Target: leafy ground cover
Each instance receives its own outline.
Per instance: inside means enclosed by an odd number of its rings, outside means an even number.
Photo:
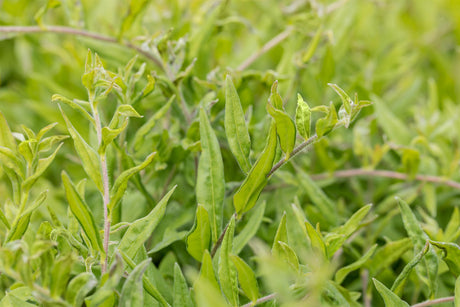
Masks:
[[[460,2],[453,0],[423,1],[348,0],[324,1],[217,1],[5,0],[0,3],[0,306],[249,306],[460,306],[460,211],[459,140],[460,88]]]

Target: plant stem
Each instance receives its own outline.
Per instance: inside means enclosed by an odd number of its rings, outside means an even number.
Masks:
[[[262,303],[275,299],[277,295],[276,293],[271,293],[273,294],[270,294],[261,298],[257,299],[255,303],[251,302],[241,306],[242,307],[249,307]]]
[[[36,26],[0,26],[0,33],[21,33],[25,34],[38,33],[48,33],[65,34],[90,38],[95,40],[100,41],[121,45],[133,50],[141,54],[145,57],[153,62],[157,66],[163,70],[169,77],[168,70],[164,65],[162,61],[156,55],[149,52],[135,45],[128,41],[122,41],[117,39],[117,38],[83,30],[70,27],[60,26],[48,26],[44,27]]]
[[[274,165],[266,177],[270,177],[273,173],[287,162],[304,149],[313,143],[318,139],[317,135],[315,134],[295,148],[290,154],[289,159],[282,158],[279,162]]]
[[[451,297],[445,297],[432,300],[430,300],[415,304],[410,307],[422,307],[431,306],[437,304],[445,303],[449,302],[453,302],[455,298],[454,296],[449,296]]]
[[[101,271],[103,275],[107,271],[108,263],[108,249],[110,233],[110,225],[111,223],[108,214],[108,206],[110,202],[109,181],[108,174],[108,170],[106,154],[105,152],[100,154],[100,159],[102,176],[103,192],[103,200],[104,222],[104,230],[103,247],[105,254],[105,258],[101,266]],[[93,103],[91,103],[93,114],[95,121],[96,131],[99,147],[102,143],[102,128],[99,114]]]
[[[223,240],[227,230],[229,226],[229,222],[224,229],[213,247],[211,251],[211,257],[212,259],[215,255]],[[237,216],[236,213],[234,214],[235,218]]]
[[[361,176],[376,177],[383,177],[401,180],[411,180],[411,179],[424,182],[429,182],[437,184],[446,185],[453,188],[460,190],[460,183],[452,180],[447,179],[442,177],[429,175],[417,175],[413,178],[406,174],[398,172],[385,170],[378,170],[356,169],[352,169],[348,170],[344,170],[336,171],[332,173],[323,173],[310,176],[314,180],[321,180],[329,178],[345,178]]]
[[[284,40],[290,35],[293,30],[292,28],[289,28],[279,34],[266,43],[262,48],[253,54],[248,58],[241,64],[239,65],[237,69],[238,71],[242,71],[246,69],[248,67],[262,55],[264,54],[280,43]]]

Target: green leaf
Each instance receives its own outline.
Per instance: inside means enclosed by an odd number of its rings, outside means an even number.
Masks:
[[[27,191],[31,188],[31,187],[36,181],[45,171],[54,160],[63,143],[61,143],[51,155],[45,158],[39,159],[34,173],[25,180],[22,184],[22,188]]]
[[[196,283],[197,283],[201,280],[206,280],[209,285],[220,292],[220,288],[218,283],[216,277],[214,270],[211,256],[208,250],[205,250],[203,255],[199,277],[197,278]]]
[[[198,203],[204,206],[209,214],[211,226],[212,242],[216,243],[222,227],[223,203],[225,192],[225,188],[224,169],[221,152],[217,138],[204,111],[201,107],[200,112],[200,131],[202,152],[199,160],[197,178],[196,191],[196,195]]]
[[[71,211],[79,223],[90,242],[93,248],[99,251],[104,255],[104,251],[101,238],[93,216],[88,206],[84,200],[77,191],[74,185],[69,177],[65,171],[62,171],[61,175],[66,195],[69,205]]]
[[[126,170],[118,176],[111,190],[110,195],[110,202],[108,206],[110,213],[114,208],[121,200],[127,188],[128,182],[130,178],[138,173],[142,170],[146,168],[150,164],[151,164],[156,154],[157,153],[152,153],[139,165]]]
[[[310,240],[311,246],[313,250],[318,252],[327,259],[328,256],[325,244],[323,239],[320,233],[307,221],[305,221],[306,230],[309,238]]]
[[[403,288],[407,279],[408,279],[411,272],[426,254],[428,252],[430,245],[427,243],[423,249],[408,263],[406,265],[398,276],[395,280],[391,288],[391,291],[398,295],[402,294]]]
[[[23,164],[21,160],[14,152],[14,151],[6,147],[0,147],[0,162],[5,166],[11,169],[20,177],[24,179],[25,175],[23,169]]]
[[[101,132],[102,136],[102,141],[98,150],[98,151],[101,155],[105,154],[107,148],[113,141],[116,137],[126,129],[128,122],[129,121],[125,120],[120,128],[113,129],[108,127],[103,127]]]
[[[11,150],[15,151],[16,149],[16,142],[12,133],[4,116],[2,112],[0,112],[0,146],[3,147],[9,148]]]
[[[200,205],[197,206],[195,224],[193,229],[186,239],[187,249],[188,252],[192,257],[201,262],[205,250],[208,250],[211,236],[210,235],[210,226],[208,213],[204,207]]]
[[[275,121],[276,125],[276,131],[279,138],[281,148],[285,154],[285,159],[288,160],[290,155],[294,148],[296,139],[296,128],[294,123],[287,113],[284,111],[282,101],[280,96],[277,92],[277,83],[276,81],[272,87],[272,92],[269,100],[266,106],[268,113],[272,116]]]
[[[278,241],[279,242],[283,242],[288,243],[287,231],[286,222],[286,213],[284,212],[279,225],[277,229],[272,247],[272,254],[276,254],[277,253],[276,249]]]
[[[54,94],[51,98],[52,102],[62,102],[76,110],[80,113],[94,125],[95,125],[95,121],[94,119],[82,105],[63,96],[58,94]]]
[[[429,239],[425,232],[422,229],[418,221],[406,202],[397,197],[398,202],[402,217],[404,226],[414,245],[414,251],[418,251],[422,250]],[[429,287],[430,293],[430,299],[433,299],[435,295],[437,287],[438,259],[436,253],[430,245],[430,249],[417,267],[417,273],[424,283]]]
[[[150,1],[151,0],[130,0],[129,2],[129,6],[126,10],[126,14],[123,18],[121,24],[120,31],[118,35],[118,39],[121,40],[125,32],[129,30],[136,19],[146,8]]]
[[[132,271],[129,275],[122,288],[119,306],[122,307],[135,307],[144,305],[143,279],[144,272],[147,268],[147,266],[151,263],[151,259],[146,259],[137,265]]]
[[[276,129],[274,122],[272,122],[270,128],[269,134],[264,151],[260,155],[247,176],[233,197],[233,201],[236,212],[238,216],[250,210],[255,204],[260,194],[268,181],[267,177],[271,171],[276,153],[277,144]]]
[[[231,254],[231,259],[236,268],[238,276],[238,280],[241,287],[246,296],[254,303],[255,303],[259,296],[259,291],[255,273],[251,268],[244,260],[237,256]]]
[[[67,254],[69,255],[59,257],[58,259],[53,261],[52,274],[50,289],[50,293],[52,297],[59,297],[63,294],[67,287],[68,280],[70,279],[70,275],[72,267],[74,260],[72,254]]]
[[[298,132],[305,140],[309,138],[311,134],[311,111],[309,106],[304,100],[300,94],[298,94],[297,106],[296,111],[295,120],[296,128]]]
[[[46,190],[41,193],[38,196],[31,206],[19,215],[16,218],[13,222],[8,232],[5,242],[8,242],[20,239],[26,231],[30,223],[30,219],[32,214],[45,200],[47,196],[48,191]]]
[[[175,263],[174,268],[174,302],[173,307],[193,307],[194,305],[193,301],[191,297],[189,288],[178,263]]]
[[[18,148],[19,153],[23,156],[29,165],[32,164],[33,158],[34,158],[34,154],[32,151],[35,146],[37,142],[37,140],[35,139],[28,139],[30,140],[26,140],[19,143]]]
[[[249,159],[251,144],[248,129],[245,120],[244,114],[238,94],[235,88],[230,75],[227,75],[226,80],[226,86],[225,88],[226,92],[225,115],[225,131],[230,149],[237,161],[241,169],[245,173],[249,173],[251,166]]]
[[[175,185],[160,201],[152,211],[148,215],[143,218],[137,220],[130,225],[121,240],[118,246],[118,250],[126,254],[129,258],[133,258],[144,243],[150,236],[151,234],[163,217],[165,212],[168,201],[172,194],[176,188]]]
[[[239,304],[238,293],[237,274],[234,266],[230,259],[230,255],[232,248],[234,232],[235,224],[235,218],[236,217],[232,216],[222,242],[219,255],[218,268],[218,274],[221,287],[222,290],[230,304],[234,306],[238,306]]]
[[[95,288],[98,282],[95,276],[91,273],[87,272],[83,272],[74,277],[67,286],[67,290],[65,296],[66,301],[70,303],[73,306],[81,306],[83,303],[85,298],[88,294],[91,291]]]
[[[315,33],[314,37],[311,40],[309,44],[305,53],[302,58],[302,62],[305,63],[309,61],[311,59],[315,52],[320,41],[320,39],[323,33],[323,27],[321,24],[320,26]]]
[[[170,306],[166,300],[148,278],[144,275],[143,275],[142,279],[144,288],[147,292],[163,306],[166,307],[170,307]],[[123,259],[128,265],[133,270],[136,266],[135,262],[127,255],[124,252],[120,251],[120,253],[123,258]],[[146,259],[150,262],[152,260],[148,259]]]
[[[374,244],[361,258],[354,262],[338,270],[335,275],[335,281],[340,285],[349,273],[360,268],[371,258],[375,251],[378,245]]]
[[[401,158],[404,170],[410,177],[411,178],[415,178],[418,172],[418,170],[421,160],[419,151],[409,148],[405,148],[403,151],[402,158]]]
[[[238,255],[250,240],[251,238],[255,236],[262,222],[264,215],[266,205],[266,201],[263,201],[254,211],[250,217],[247,223],[244,227],[234,239],[233,246],[233,253]]]
[[[103,190],[100,161],[97,153],[81,136],[74,127],[61,108],[59,107],[61,111],[63,117],[65,121],[69,132],[74,142],[74,145],[83,165],[84,170],[93,181],[101,193]]]
[[[450,242],[456,241],[457,239],[460,235],[460,211],[458,207],[454,207],[454,209],[450,219],[445,229],[444,233],[445,237],[445,241]]]
[[[353,101],[343,89],[342,89],[337,85],[332,83],[328,83],[328,87],[329,86],[339,95],[341,99],[345,110],[348,115],[351,115],[352,111],[352,107]]]
[[[370,270],[371,275],[375,276],[381,271],[389,267],[396,261],[405,253],[412,248],[412,246],[410,238],[405,238],[400,240],[388,242],[382,247],[377,250],[372,258],[371,258],[368,266]]]
[[[336,110],[334,104],[331,102],[326,116],[317,120],[315,127],[316,127],[316,133],[318,137],[319,138],[320,138],[325,135],[332,131],[336,125],[338,121]]]
[[[386,307],[409,307],[409,304],[408,304],[402,300],[394,293],[390,290],[384,285],[380,282],[374,278],[373,277],[373,281],[376,288],[379,293],[383,299]]]
[[[443,258],[441,258],[445,261],[449,268],[452,273],[457,277],[460,275],[460,246],[454,243],[442,242],[435,241],[429,240],[430,243],[434,246],[442,250],[443,252]]]

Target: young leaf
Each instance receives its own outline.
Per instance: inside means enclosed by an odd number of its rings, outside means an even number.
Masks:
[[[196,195],[198,203],[203,205],[209,214],[211,226],[212,242],[216,242],[220,233],[222,225],[223,206],[223,202],[225,194],[225,188],[224,169],[221,152],[217,138],[211,126],[205,111],[201,107],[200,112],[200,131],[202,152],[199,160],[197,178],[196,191]]]
[[[86,142],[77,131],[74,127],[61,108],[59,107],[61,111],[63,117],[65,121],[69,132],[74,142],[75,148],[82,162],[84,170],[93,181],[101,192],[103,191],[101,169],[99,157],[96,151],[90,146]]]
[[[173,307],[193,307],[194,303],[191,297],[189,288],[180,268],[176,261],[174,268],[174,302]]]
[[[156,154],[157,153],[152,153],[139,165],[126,170],[118,176],[111,190],[110,194],[111,198],[108,207],[109,211],[112,211],[113,209],[118,203],[122,198],[127,188],[128,182],[130,178],[138,173],[149,165],[153,160]]]
[[[283,242],[288,243],[287,231],[286,224],[286,213],[284,212],[279,225],[277,229],[272,247],[272,254],[276,254],[277,253],[276,249],[278,242]]]
[[[2,112],[0,112],[0,146],[3,147],[9,148],[11,150],[15,151],[16,149],[16,142],[5,118]]]
[[[14,152],[14,151],[6,147],[0,147],[0,163],[14,171],[17,175],[23,179],[24,179],[25,175],[23,169],[23,164],[21,160],[22,158],[17,156]]]
[[[71,107],[79,112],[94,125],[95,124],[95,120],[94,119],[82,105],[63,96],[58,94],[54,94],[51,98],[52,102],[61,102]]]
[[[269,134],[265,148],[255,163],[247,176],[233,197],[233,201],[236,212],[239,216],[252,208],[255,204],[261,192],[267,183],[267,175],[270,173],[276,153],[277,144],[276,129],[276,125],[272,121],[270,128]]]
[[[227,75],[226,80],[226,85],[225,122],[225,130],[230,149],[237,161],[240,167],[244,173],[249,173],[251,166],[249,159],[251,144],[247,126],[245,120],[244,114],[238,94],[235,88],[230,75]]]
[[[309,138],[311,134],[311,111],[309,105],[305,102],[300,94],[298,94],[298,96],[296,112],[295,120],[296,128],[298,132],[305,140]]]
[[[320,233],[307,221],[305,221],[306,230],[311,243],[312,248],[326,258],[328,257],[328,256],[325,244],[323,239]]]
[[[69,205],[70,209],[75,217],[78,221],[84,232],[90,241],[93,248],[104,254],[104,251],[101,238],[93,216],[88,206],[85,202],[81,197],[77,191],[71,180],[65,171],[62,171],[61,175],[66,195]]]
[[[406,202],[397,197],[398,202],[402,217],[404,226],[414,245],[414,250],[418,251],[422,250],[429,239],[425,232],[422,229],[418,221]],[[417,268],[417,272],[422,281],[428,285],[430,292],[430,299],[434,298],[437,286],[438,259],[436,253],[431,246],[429,250]]]
[[[353,101],[343,89],[342,89],[337,85],[332,83],[328,83],[328,87],[329,86],[339,95],[341,99],[345,110],[348,115],[351,115]]]
[[[230,259],[230,255],[232,248],[234,232],[235,224],[235,218],[233,215],[232,217],[222,242],[219,255],[218,270],[218,274],[221,288],[227,299],[233,306],[238,306],[238,293],[237,274],[234,266]]]
[[[316,133],[318,137],[319,138],[327,134],[333,130],[336,125],[338,121],[336,110],[334,104],[331,102],[326,116],[322,118],[318,119],[315,125],[316,129]]]
[[[220,292],[220,288],[218,283],[216,277],[214,270],[211,256],[208,250],[205,250],[203,255],[200,273],[198,279],[197,277],[196,283],[197,283],[201,280],[206,280],[208,284],[212,286],[212,287]]]
[[[456,276],[460,276],[460,246],[454,243],[442,242],[435,241],[429,240],[430,243],[434,246],[442,250],[443,252],[443,258],[441,258],[445,261],[449,268],[452,273]]]
[[[144,304],[143,279],[143,275],[148,266],[151,262],[151,259],[146,259],[137,265],[132,271],[128,277],[122,288],[120,300],[120,306],[128,307],[132,307],[143,306]]]
[[[95,288],[98,282],[95,276],[91,273],[87,272],[83,272],[74,277],[67,286],[67,290],[65,296],[66,301],[70,303],[73,306],[81,306],[83,303],[85,298],[91,290]]]
[[[360,268],[371,258],[375,251],[378,245],[374,244],[362,257],[353,263],[344,267],[343,267],[337,271],[335,277],[335,281],[340,285],[349,273]]]
[[[116,137],[126,129],[128,122],[129,121],[125,120],[120,128],[116,128],[114,129],[107,127],[103,127],[101,132],[102,136],[102,141],[98,150],[99,154],[105,154],[107,148],[113,141]]]
[[[201,262],[205,250],[208,250],[210,241],[210,226],[208,213],[204,207],[198,204],[196,212],[196,219],[195,223],[194,228],[188,236],[186,240],[187,250],[192,257]]]
[[[418,264],[428,251],[430,246],[428,242],[423,249],[406,265],[398,276],[395,280],[391,288],[391,291],[398,295],[401,294],[405,283],[409,276],[413,268]]]
[[[237,256],[231,254],[231,259],[236,268],[238,275],[238,280],[240,284],[243,291],[250,300],[255,303],[259,296],[259,292],[256,277],[254,272],[251,268],[244,260]]]
[[[281,148],[286,155],[285,160],[289,159],[291,153],[294,148],[296,139],[296,128],[294,123],[287,113],[284,110],[282,100],[280,96],[277,91],[277,81],[272,86],[270,98],[266,106],[268,113],[272,116],[275,121],[276,125],[276,131],[279,138]]]
[[[118,246],[118,250],[125,254],[128,258],[133,258],[144,243],[149,237],[158,224],[161,220],[165,212],[168,201],[177,186],[174,186],[160,201],[152,211],[148,215],[143,218],[137,220],[131,224],[126,232],[122,238]]]
[[[266,205],[266,201],[263,201],[254,211],[249,219],[247,223],[244,227],[234,239],[233,246],[233,253],[238,255],[241,251],[255,234],[256,234],[258,229],[262,222],[264,215]]]
[[[386,307],[409,307],[409,304],[408,304],[400,298],[394,293],[390,290],[384,285],[380,282],[374,278],[373,277],[373,281],[376,288],[379,293],[383,299]]]

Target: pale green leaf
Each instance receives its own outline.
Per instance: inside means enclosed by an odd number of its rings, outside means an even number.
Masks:
[[[225,188],[224,169],[222,157],[218,141],[205,112],[201,107],[200,112],[200,131],[202,152],[199,160],[197,178],[196,191],[196,195],[198,203],[204,206],[208,213],[210,218],[212,242],[216,243],[222,227],[223,203],[225,192]]]
[[[147,266],[151,263],[151,259],[146,259],[137,265],[132,271],[129,275],[123,286],[121,293],[119,305],[121,307],[135,307],[144,305],[143,279],[144,272],[147,268]]]
[[[66,195],[69,205],[70,209],[82,228],[84,232],[90,241],[93,248],[104,254],[104,251],[101,238],[93,216],[88,206],[84,200],[77,191],[71,180],[64,170],[61,174],[62,179]]]
[[[189,288],[178,263],[175,263],[174,268],[174,300],[173,307],[193,307],[194,303],[191,297]]]
[[[236,217],[232,216],[222,242],[219,255],[218,268],[218,274],[221,287],[222,290],[230,304],[234,306],[238,306],[238,292],[237,275],[236,270],[230,258],[230,254],[232,249],[234,232],[235,226],[235,218]]]
[[[254,272],[248,264],[244,260],[237,256],[231,254],[231,259],[236,268],[238,276],[238,280],[241,287],[246,296],[253,302],[257,300],[259,296],[259,291],[256,276]]]
[[[188,236],[186,241],[187,245],[187,249],[188,253],[198,261],[202,262],[204,251],[208,249],[211,237],[210,228],[209,218],[208,213],[204,207],[198,204],[196,212],[196,218],[194,228]]]
[[[446,263],[448,266],[450,270],[455,276],[459,276],[460,274],[460,246],[454,243],[433,241],[431,239],[429,242],[434,246],[442,250],[443,252],[443,258],[442,258]]]
[[[295,120],[296,128],[298,132],[305,140],[309,138],[311,134],[311,111],[309,106],[304,100],[300,94],[298,94],[297,106],[296,111]]]
[[[336,125],[338,121],[337,114],[334,104],[331,102],[326,116],[322,118],[318,119],[315,125],[316,129],[316,133],[318,137],[319,138],[325,135],[326,135],[333,130]]]
[[[0,146],[3,147],[9,148],[10,150],[15,151],[16,149],[16,142],[12,133],[4,116],[2,112],[0,112]]]
[[[121,240],[118,246],[118,250],[125,254],[130,258],[133,258],[144,243],[150,236],[153,231],[161,220],[164,215],[168,201],[177,186],[174,186],[160,201],[152,211],[146,216],[142,218],[137,220],[130,225]]]
[[[356,270],[360,268],[371,258],[375,251],[378,245],[374,244],[361,258],[354,262],[344,267],[343,267],[337,271],[335,277],[335,281],[340,285],[349,273]]]
[[[409,307],[409,305],[400,298],[394,293],[390,290],[384,285],[380,282],[374,278],[373,277],[373,281],[376,288],[379,293],[383,299],[386,307]]]
[[[230,149],[237,161],[240,167],[244,173],[249,173],[251,166],[249,159],[251,144],[247,126],[245,120],[244,114],[238,94],[235,88],[230,75],[227,75],[226,80],[226,85],[225,89],[226,91],[225,114],[225,130]]]
[[[67,290],[65,296],[66,301],[68,302],[73,306],[81,306],[83,303],[85,298],[88,294],[91,291],[95,288],[97,284],[97,280],[95,276],[91,273],[87,272],[83,272],[74,277],[67,286]]]
[[[274,122],[272,122],[264,151],[260,155],[247,176],[233,197],[233,201],[236,212],[240,216],[251,209],[255,204],[260,194],[268,181],[267,177],[271,171],[276,153],[277,144],[276,129]]]
[[[238,255],[241,251],[251,239],[251,238],[255,236],[262,222],[264,215],[266,205],[266,201],[263,201],[254,211],[248,220],[247,224],[244,227],[234,239],[233,246],[233,253]]]

